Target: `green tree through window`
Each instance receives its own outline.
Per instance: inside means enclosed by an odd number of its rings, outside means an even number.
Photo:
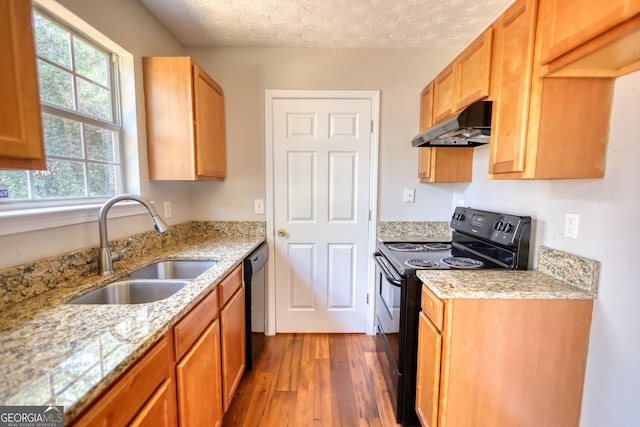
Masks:
[[[120,155],[120,132],[116,85],[117,77],[114,61],[115,55],[87,39],[40,10],[34,8],[33,19],[44,137],[47,160],[47,171],[33,171],[0,170],[0,189],[8,188],[8,197],[0,201],[97,198],[115,195],[122,191],[122,173]]]

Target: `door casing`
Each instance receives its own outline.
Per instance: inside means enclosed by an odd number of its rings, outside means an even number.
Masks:
[[[272,107],[274,99],[367,99],[371,101],[372,110],[371,115],[372,120],[371,141],[369,200],[368,252],[372,254],[376,247],[377,204],[378,196],[378,165],[380,110],[380,92],[376,90],[265,90],[265,133],[266,187],[265,213],[266,217],[266,239],[270,247],[275,247],[274,200],[274,158],[273,153],[274,145],[273,136]],[[267,322],[266,335],[275,335],[276,330],[275,287],[275,257],[271,256],[268,260],[267,295]],[[367,287],[368,303],[366,311],[366,332],[370,335],[375,335],[375,264],[372,257],[368,257],[367,273]]]

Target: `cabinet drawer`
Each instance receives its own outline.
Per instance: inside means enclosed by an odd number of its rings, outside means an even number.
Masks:
[[[219,291],[220,295],[220,307],[224,307],[228,301],[234,294],[242,285],[242,266],[240,265],[223,279],[218,286]]]
[[[437,297],[432,291],[430,291],[426,284],[422,286],[421,306],[422,310],[425,314],[433,323],[438,329],[438,330],[442,330],[443,324],[444,302]]]
[[[177,324],[174,328],[174,340],[176,360],[180,360],[209,324],[218,317],[218,289],[214,289]]]

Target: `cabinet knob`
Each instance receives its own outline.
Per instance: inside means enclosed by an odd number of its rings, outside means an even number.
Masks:
[[[282,228],[277,231],[278,235],[282,237],[286,235],[286,230],[283,228]]]

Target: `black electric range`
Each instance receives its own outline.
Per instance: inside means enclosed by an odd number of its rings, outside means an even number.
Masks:
[[[531,220],[530,216],[524,216],[486,211],[458,206],[453,213],[450,225],[453,230],[451,242],[380,242],[374,255],[376,262],[376,314],[378,343],[381,357],[381,365],[386,367],[385,376],[396,413],[397,422],[407,426],[419,425],[415,410],[415,399],[418,317],[420,309],[420,299],[421,283],[415,274],[419,270],[434,269],[438,270],[453,269],[469,271],[488,269],[515,269],[526,270],[528,266]]]

